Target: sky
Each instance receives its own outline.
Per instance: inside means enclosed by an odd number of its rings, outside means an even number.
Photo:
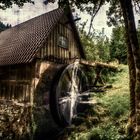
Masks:
[[[29,3],[25,3],[23,7],[21,8],[17,7],[19,6],[13,5],[13,7],[11,8],[9,8],[5,10],[0,10],[0,19],[2,22],[12,24],[13,26],[17,24],[21,23],[27,20],[42,14],[57,8],[57,5],[55,4],[48,4],[47,6],[43,5],[43,0],[35,0],[35,5]]]
[[[17,8],[19,7],[15,5],[11,8],[4,10],[0,10],[0,21],[4,22],[6,24],[8,23],[14,26],[17,24],[21,23],[32,18],[42,14],[55,9],[59,7],[58,6],[56,3],[54,4],[43,5],[42,0],[35,0],[35,5],[27,3],[21,8]],[[93,26],[96,30],[101,31],[102,31],[102,28],[105,28],[105,36],[106,34],[109,38],[111,36],[112,28],[108,27],[106,24],[107,19],[106,14],[106,10],[108,7],[108,5],[104,5],[106,6],[103,6],[95,17],[93,21]],[[90,19],[90,17],[86,14],[82,14],[84,13],[80,12],[81,21],[79,22],[83,22]],[[137,20],[140,19],[140,15],[137,15],[136,18],[136,23],[137,25]],[[88,21],[86,28],[88,31],[89,25],[90,23]]]
[[[103,27],[105,29],[104,32],[105,30],[105,35],[109,37],[111,36],[112,31],[112,27],[108,27],[106,23],[107,21],[106,10],[108,9],[108,5],[105,5],[101,7],[101,8],[95,17],[93,21],[93,28],[99,32],[101,32]],[[89,15],[81,13],[80,16],[81,14],[81,20],[85,21],[88,20],[87,25],[87,27],[86,27],[88,31],[90,24],[90,19],[91,19]]]

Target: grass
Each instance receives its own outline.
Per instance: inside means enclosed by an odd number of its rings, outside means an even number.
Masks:
[[[85,120],[81,124],[77,126],[73,126],[73,131],[66,136],[68,136],[68,140],[129,140],[129,138],[126,133],[126,127],[129,115],[129,87],[129,83],[128,70],[127,66],[123,65],[120,66],[121,69],[122,70],[115,75],[111,77],[110,78],[110,84],[111,82],[113,86],[112,88],[107,90],[105,94],[103,93],[98,93],[92,97],[93,99],[97,100],[97,104],[89,108],[88,109],[86,113],[87,114]]]

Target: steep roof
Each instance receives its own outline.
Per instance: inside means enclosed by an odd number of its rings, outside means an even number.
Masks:
[[[6,30],[0,33],[0,65],[7,65],[23,63],[27,63],[31,62],[34,58],[35,55],[39,48],[41,48],[44,42],[50,33],[51,31],[58,22],[60,19],[64,14],[64,10],[62,10],[60,8],[44,14],[40,16],[34,18],[18,25],[12,28]],[[75,26],[73,22],[72,25],[77,35],[76,34],[76,39],[77,37],[79,41],[78,43],[81,48],[81,45],[79,37]],[[71,13],[70,16],[70,17],[73,21],[72,17]],[[84,50],[80,51],[83,52],[83,51]]]

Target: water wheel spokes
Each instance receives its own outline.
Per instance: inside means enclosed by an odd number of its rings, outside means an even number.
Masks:
[[[72,64],[68,66],[59,73],[58,72],[58,77],[55,77],[58,79],[55,79],[53,85],[51,89],[50,98],[50,107],[52,114],[53,117],[57,124],[61,125],[62,126],[70,125],[71,124],[74,117],[77,116],[77,107],[78,103],[81,99],[81,95],[83,91],[84,92],[83,86],[85,86],[87,81],[85,76],[78,65]]]

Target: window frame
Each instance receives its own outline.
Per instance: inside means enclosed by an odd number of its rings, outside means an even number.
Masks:
[[[57,46],[62,48],[65,49],[69,49],[69,42],[68,38],[64,35],[60,34],[58,34],[57,45]],[[64,45],[61,43],[60,45],[59,41],[60,43],[60,38],[61,36],[61,41],[64,41],[65,39],[65,45]]]

